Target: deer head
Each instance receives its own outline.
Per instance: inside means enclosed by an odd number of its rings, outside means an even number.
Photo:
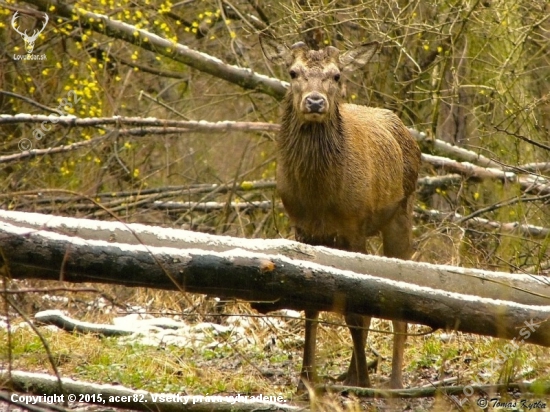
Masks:
[[[18,17],[18,12],[15,12],[11,22],[13,28],[17,33],[21,35],[24,41],[25,45],[26,52],[29,54],[33,52],[34,48],[35,42],[39,35],[45,28],[49,20],[48,14],[44,13],[45,19],[42,28],[39,30],[35,29],[32,36],[27,35],[27,31],[23,32],[19,31],[16,25],[16,21]]]
[[[303,42],[296,43],[289,48],[275,39],[265,35],[260,35],[260,43],[265,56],[273,63],[286,66],[290,77],[290,92],[293,97],[294,111],[306,121],[319,122],[324,121],[334,109],[336,103],[341,94],[341,85],[340,78],[342,72],[355,70],[367,64],[378,48],[378,42],[373,42],[356,47],[341,54],[339,50],[332,46],[328,46],[321,50],[312,50]]]

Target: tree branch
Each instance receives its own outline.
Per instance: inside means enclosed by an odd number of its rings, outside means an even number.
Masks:
[[[279,80],[255,73],[250,69],[229,65],[217,58],[163,38],[157,35],[123,22],[112,20],[104,15],[87,11],[81,8],[69,5],[56,0],[27,0],[26,2],[35,5],[43,11],[51,12],[51,5],[55,6],[55,15],[72,20],[74,15],[80,16],[79,23],[82,27],[87,27],[97,32],[129,43],[167,57],[196,69],[247,89],[256,90],[281,100],[286,93],[287,83]]]
[[[537,193],[541,195],[550,194],[550,182],[545,178],[541,176],[522,176],[510,171],[504,171],[501,169],[480,167],[468,162],[459,162],[448,158],[422,153],[422,160],[436,167],[452,172],[460,174],[465,177],[482,180],[487,179],[494,179],[499,180],[504,183],[511,182],[519,184],[521,190],[527,193]]]
[[[245,402],[241,394],[241,401],[232,402],[224,397],[218,397],[219,402],[212,399],[208,401],[199,395],[183,395],[178,399],[157,399],[161,395],[141,390],[135,390],[119,385],[98,384],[75,380],[68,378],[62,378],[62,383],[65,393],[75,395],[75,401],[99,404],[101,408],[112,407],[148,412],[152,410],[160,412],[182,412],[186,411],[201,412],[224,412],[236,410],[245,411],[274,411],[278,412],[301,411],[305,409],[283,403],[284,399],[279,403],[258,400]],[[60,392],[54,377],[43,373],[33,373],[17,371],[9,371],[0,369],[0,379],[11,387],[22,392],[51,396],[55,395],[59,396]]]
[[[403,398],[407,399],[437,396],[437,394],[456,395],[462,395],[470,391],[483,394],[501,391],[518,390],[524,393],[550,394],[550,385],[540,382],[533,383],[525,382],[520,383],[491,384],[483,385],[440,386],[404,389],[395,389],[391,390],[385,389],[364,388],[340,386],[319,386],[315,387],[322,392],[337,392],[351,394],[361,397],[392,398]]]
[[[125,125],[135,125],[141,127],[134,129],[107,129],[109,133],[84,141],[80,141],[72,144],[40,149],[33,149],[10,155],[0,156],[0,163],[10,163],[31,157],[48,155],[72,151],[86,147],[92,146],[114,136],[127,135],[142,136],[155,133],[164,134],[174,134],[194,132],[225,133],[229,131],[235,131],[255,133],[260,132],[274,132],[280,129],[278,124],[257,122],[244,122],[222,121],[218,122],[173,120],[153,118],[127,117],[118,116],[101,118],[78,118],[74,116],[53,116],[24,114],[10,115],[0,114],[0,124],[34,123],[47,124],[49,128],[53,124],[58,124],[69,127],[96,127],[106,125],[114,125],[119,127]]]
[[[148,126],[169,127],[177,127],[191,131],[202,131],[224,133],[222,132],[235,131],[253,132],[264,131],[275,132],[279,130],[280,126],[274,123],[260,122],[241,122],[229,121],[209,122],[204,120],[196,121],[187,121],[155,118],[131,117],[119,116],[95,118],[80,118],[70,115],[66,116],[36,115],[21,113],[22,114],[12,115],[0,114],[0,124],[35,123],[42,123],[44,122],[76,127],[96,127],[102,125],[113,125],[117,126],[130,125],[144,127]]]
[[[421,146],[432,148],[445,155],[455,157],[461,160],[473,163],[481,167],[486,167],[501,168],[501,164],[490,159],[482,155],[458,146],[453,145],[440,139],[433,138],[429,138],[426,133],[410,128],[408,130]]]
[[[463,223],[469,227],[482,227],[486,229],[507,233],[518,233],[522,235],[536,239],[545,239],[550,233],[550,229],[545,227],[538,226],[517,222],[504,222],[493,221],[486,219],[469,215],[467,219],[463,216],[454,212],[443,212],[431,209],[427,210],[419,208],[415,208],[415,212],[417,213],[439,221],[447,221],[458,224]]]

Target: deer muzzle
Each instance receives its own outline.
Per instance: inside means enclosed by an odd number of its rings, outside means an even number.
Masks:
[[[302,105],[304,115],[305,114],[325,114],[328,110],[329,105],[327,100],[325,96],[317,92],[313,92],[304,97]]]

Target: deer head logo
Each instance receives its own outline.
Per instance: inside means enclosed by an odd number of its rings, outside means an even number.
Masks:
[[[32,36],[27,35],[27,30],[24,32],[19,31],[16,25],[16,21],[18,17],[18,12],[14,13],[11,23],[13,28],[17,33],[21,35],[24,41],[25,45],[26,52],[29,54],[33,53],[35,42],[39,35],[45,28],[49,20],[48,14],[44,13],[45,19],[42,28],[39,30],[35,29]]]

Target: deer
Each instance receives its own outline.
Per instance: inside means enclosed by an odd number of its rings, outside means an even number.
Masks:
[[[18,29],[16,24],[18,16],[18,12],[15,12],[12,18],[11,23],[12,26],[15,31],[22,36],[25,44],[26,53],[31,54],[34,49],[35,43],[40,33],[42,33],[46,26],[49,20],[48,14],[44,13],[44,20],[41,30],[35,29],[32,36],[27,35],[27,30],[24,32],[22,32]]]
[[[290,77],[290,87],[282,102],[281,128],[277,140],[276,187],[295,232],[295,238],[298,242],[367,254],[367,237],[382,234],[383,255],[406,260],[412,258],[412,213],[421,154],[418,145],[398,116],[390,110],[343,102],[341,79],[342,73],[354,71],[367,65],[379,47],[378,42],[364,44],[342,53],[336,47],[328,46],[321,50],[312,50],[301,41],[289,47],[269,35],[260,35],[260,43],[264,56],[274,64],[284,66]],[[368,367],[365,349],[371,317],[349,313],[344,316],[353,341],[353,351],[348,371],[342,375],[346,386],[370,387]],[[317,380],[315,361],[316,337],[319,311],[305,310],[305,336],[302,369],[298,388],[304,390],[309,384]],[[401,321],[393,321],[394,332],[390,388],[402,388],[403,355],[408,324]]]

